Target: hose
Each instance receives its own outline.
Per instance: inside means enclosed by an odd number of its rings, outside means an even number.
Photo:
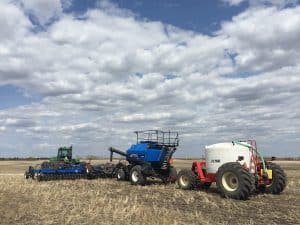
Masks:
[[[266,172],[267,172],[267,167],[266,169],[265,161],[263,157],[258,151],[256,148],[256,151],[258,155],[259,156],[263,166],[263,171]],[[236,144],[246,147],[248,147],[249,149],[252,148],[254,147],[252,146],[251,145],[246,143],[242,143],[239,141],[232,141],[233,144]]]

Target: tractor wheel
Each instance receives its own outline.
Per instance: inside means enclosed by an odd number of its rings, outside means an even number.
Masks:
[[[216,182],[218,190],[222,197],[237,199],[244,200],[248,199],[255,187],[255,184],[251,174],[243,167],[238,163],[234,162],[229,162],[231,163],[226,163],[224,164],[218,169],[216,177]]]
[[[184,190],[188,190],[193,189],[196,185],[196,176],[194,172],[191,170],[185,169],[180,171],[177,178],[177,182],[179,187]]]
[[[39,174],[35,177],[37,178],[37,182],[38,180],[39,182],[44,180],[43,177],[43,175],[41,174]]]
[[[285,173],[282,168],[279,165],[269,162],[266,163],[267,168],[272,170],[272,180],[270,184],[265,186],[264,185],[263,191],[264,193],[279,194],[283,191],[286,186],[287,182],[287,178]]]
[[[132,185],[145,185],[146,183],[146,177],[142,172],[142,167],[139,165],[137,165],[133,167],[130,171],[130,181]]]
[[[29,172],[26,171],[24,175],[25,177],[25,179],[29,179],[30,175],[29,176]]]
[[[86,167],[86,173],[87,179],[93,179],[94,178],[93,171],[93,167],[89,164],[87,164]]]
[[[126,180],[126,174],[123,168],[119,168],[117,171],[116,176],[118,181],[122,181]]]

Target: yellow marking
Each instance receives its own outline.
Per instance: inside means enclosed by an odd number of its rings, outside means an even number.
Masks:
[[[268,179],[272,179],[272,170],[271,169],[267,169],[265,172],[263,169],[261,169],[261,173],[262,175],[266,175]]]

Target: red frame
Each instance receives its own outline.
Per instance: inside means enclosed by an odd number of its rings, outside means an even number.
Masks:
[[[216,174],[208,173],[207,174],[204,168],[206,167],[206,162],[204,161],[194,161],[192,165],[192,171],[194,171],[197,175],[199,180],[204,183],[211,183],[216,181]]]

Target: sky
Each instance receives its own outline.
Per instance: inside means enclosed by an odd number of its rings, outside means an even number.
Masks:
[[[73,145],[74,155],[81,156],[91,155],[108,156],[107,148],[111,146],[124,150],[136,142],[134,130],[157,129],[179,131],[180,143],[175,157],[203,157],[203,147],[211,144],[236,140],[255,139],[262,154],[269,156],[300,156],[300,3],[296,0],[224,0],[208,1],[155,0],[151,1],[133,0],[85,0],[2,0],[0,4],[0,157],[54,156],[59,146]]]

